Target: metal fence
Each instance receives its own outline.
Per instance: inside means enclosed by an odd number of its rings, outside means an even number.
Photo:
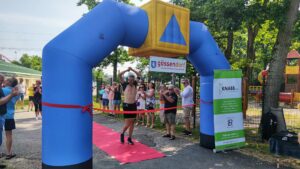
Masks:
[[[258,97],[260,96],[256,95],[250,93],[248,96],[248,108],[246,113],[246,117],[244,123],[245,128],[253,129],[257,129],[258,130],[260,123],[262,112],[262,100]],[[287,126],[287,129],[290,131],[300,132],[300,108],[299,110],[296,106],[286,103],[284,103],[280,102],[280,107],[283,107],[284,115]]]

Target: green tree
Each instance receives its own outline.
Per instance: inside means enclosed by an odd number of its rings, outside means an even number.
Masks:
[[[273,56],[270,65],[269,75],[268,75],[266,88],[265,99],[264,112],[266,112],[272,107],[278,107],[280,89],[281,85],[284,81],[284,74],[283,74],[285,66],[286,60],[287,55],[289,51],[289,47],[291,46],[292,35],[294,28],[295,23],[299,14],[299,8],[300,0],[290,0],[286,2],[286,10],[284,13],[281,26],[279,28],[276,43],[273,50]]]
[[[23,54],[19,61],[15,61],[11,63],[15,64],[29,68],[40,71],[42,70],[42,58],[36,55],[32,55],[32,56],[27,54]]]
[[[206,14],[207,22],[208,27],[212,28],[214,32],[220,32],[220,33],[224,32],[222,37],[226,37],[226,44],[224,48],[224,52],[227,59],[230,60],[232,53],[234,38],[234,32],[235,32],[240,29],[241,25],[242,25],[244,9],[244,0],[232,0],[228,1],[220,0],[209,0],[211,1],[207,1],[204,5],[204,9]]]
[[[299,51],[300,51],[300,15],[298,15],[298,17],[297,21],[295,25],[294,32],[293,30],[292,44],[291,49],[295,49]]]
[[[99,67],[104,68],[110,65],[111,63],[113,66],[113,80],[116,80],[117,78],[117,73],[118,63],[124,64],[122,63],[135,60],[134,59],[134,58],[128,56],[128,54],[126,50],[122,47],[119,47],[114,51],[99,64]],[[100,2],[96,0],[79,0],[79,1],[77,4],[78,6],[85,5],[87,6],[89,10],[91,10],[97,5],[102,2]],[[130,4],[130,0],[118,0],[118,2],[123,2],[129,4]]]
[[[98,80],[106,78],[105,77],[105,76],[104,72],[97,68],[94,68],[93,71],[92,70],[94,80],[98,81]]]
[[[134,59],[134,58],[128,55],[127,51],[122,47],[119,47],[114,51],[107,57],[101,62],[99,66],[103,68],[109,66],[111,63],[113,67],[113,80],[115,81],[117,78],[117,72],[118,64],[124,64],[126,62],[135,60]]]
[[[243,20],[244,4],[244,0],[232,0],[228,1],[220,0],[201,0],[197,1],[179,0],[171,0],[174,4],[189,8],[191,12],[191,20],[198,21],[205,23],[209,27],[211,32],[218,43],[220,47],[224,52],[227,59],[230,60],[232,54],[234,39],[234,32],[240,29]]]

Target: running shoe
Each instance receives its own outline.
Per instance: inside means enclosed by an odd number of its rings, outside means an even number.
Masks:
[[[124,143],[124,134],[123,132],[120,136],[120,141],[123,145]]]
[[[133,145],[134,145],[134,143],[130,137],[128,137],[127,142],[128,140],[128,144]]]

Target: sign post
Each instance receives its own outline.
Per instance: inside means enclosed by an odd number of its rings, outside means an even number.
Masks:
[[[215,70],[214,73],[213,95],[214,97],[214,121],[215,143],[215,152],[220,151],[239,148],[245,145],[245,138],[243,122],[242,105],[242,85],[241,87],[242,82],[241,78],[243,73],[239,70]]]

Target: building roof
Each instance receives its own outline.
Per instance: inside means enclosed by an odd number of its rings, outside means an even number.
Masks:
[[[300,55],[297,50],[291,50],[288,54],[287,58],[289,59],[293,59],[297,58],[300,59]]]
[[[21,66],[6,62],[0,60],[0,73],[2,73],[9,76],[28,76],[41,77],[41,72],[39,71],[28,68]]]

